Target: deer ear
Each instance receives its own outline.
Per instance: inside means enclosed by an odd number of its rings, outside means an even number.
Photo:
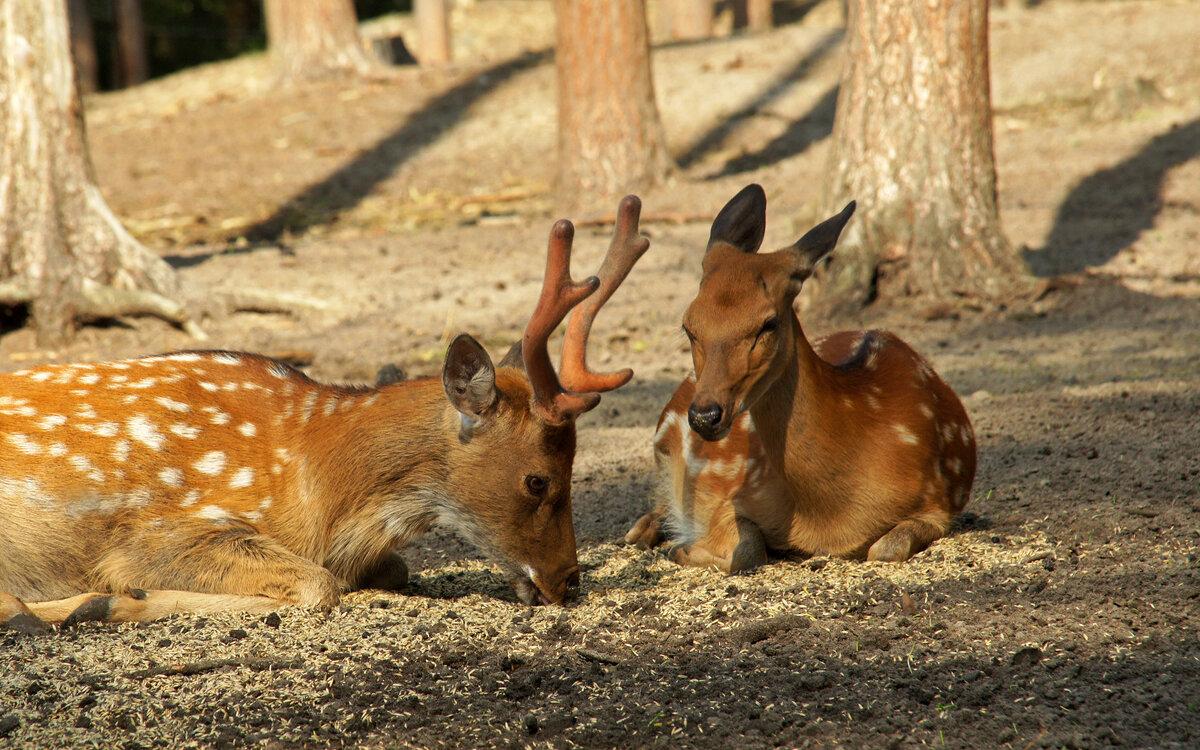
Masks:
[[[442,375],[443,387],[449,401],[463,417],[464,427],[472,426],[496,401],[495,370],[489,355],[475,339],[466,334],[460,334],[451,342],[446,355]]]
[[[819,224],[804,235],[788,249],[796,254],[796,263],[791,275],[794,280],[802,281],[811,276],[817,264],[834,250],[841,232],[856,209],[856,201],[851,201],[840,213]]]
[[[524,362],[522,341],[518,340],[509,350],[498,365],[498,367],[505,368],[514,368],[524,371],[525,366]]]
[[[708,244],[709,250],[717,243],[726,243],[745,253],[756,253],[764,239],[766,214],[766,197],[763,188],[755,183],[744,188],[721,209],[713,223]]]

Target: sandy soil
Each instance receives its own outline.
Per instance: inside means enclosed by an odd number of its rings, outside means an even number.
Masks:
[[[355,592],[333,613],[290,608],[274,616],[180,617],[144,625],[90,626],[39,638],[0,632],[0,747],[368,746],[707,747],[1195,747],[1200,740],[1200,131],[1200,4],[1167,2],[1054,2],[994,11],[992,33],[997,155],[1005,232],[1049,292],[1004,311],[925,319],[919,306],[869,309],[856,321],[805,320],[811,334],[851,325],[891,327],[924,352],[965,400],[981,443],[974,499],[953,534],[903,566],[789,558],[737,578],[679,567],[616,542],[650,503],[652,422],[690,362],[677,320],[694,291],[708,218],[745,182],[764,183],[771,201],[768,244],[783,245],[808,226],[821,184],[841,48],[835,7],[779,4],[784,24],[772,33],[657,48],[654,61],[662,115],[681,169],[673,183],[643,196],[653,248],[596,323],[600,366],[632,365],[636,380],[581,420],[574,496],[584,595],[570,608],[522,608],[494,568],[453,535],[438,530],[407,551],[414,580],[402,594]],[[203,321],[211,346],[287,356],[321,379],[365,382],[386,361],[432,375],[449,334],[466,329],[499,356],[515,340],[536,297],[552,203],[553,85],[548,2],[492,0],[459,6],[461,60],[445,71],[409,71],[396,83],[326,84],[278,91],[258,57],[193,71],[88,102],[89,133],[101,187],[130,228],[174,263],[201,299],[207,289],[252,288],[302,296],[295,312],[215,314]],[[85,329],[67,350],[43,351],[11,320],[0,339],[0,368],[195,347],[183,334],[154,320],[133,319]],[[600,230],[577,233],[577,268],[595,267],[607,241]],[[189,665],[183,674],[154,674],[165,665]]]

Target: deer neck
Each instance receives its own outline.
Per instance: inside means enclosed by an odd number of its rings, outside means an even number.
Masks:
[[[775,469],[785,476],[793,487],[804,484],[813,474],[821,459],[808,448],[821,442],[812,438],[827,422],[823,407],[828,403],[829,367],[815,352],[801,328],[798,320],[793,315],[794,344],[790,356],[784,356],[779,376],[750,410],[751,415],[765,452]]]
[[[444,509],[447,462],[456,419],[437,378],[399,383],[370,391],[356,392],[324,387],[319,393],[313,416],[298,427],[298,439],[291,444],[301,446],[285,472],[289,487],[280,512],[292,516],[278,528],[292,530],[295,538],[282,540],[292,549],[322,564],[337,575],[352,580],[381,556],[427,531]]]

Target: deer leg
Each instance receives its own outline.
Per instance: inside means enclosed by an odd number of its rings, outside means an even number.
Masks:
[[[705,536],[696,542],[677,546],[671,550],[670,557],[680,565],[714,567],[728,573],[737,573],[760,566],[767,561],[765,538],[760,528],[753,521],[735,514],[732,504],[726,502],[714,513]]]
[[[0,627],[26,634],[42,634],[50,631],[49,626],[18,598],[5,592],[0,592]]]
[[[643,550],[655,547],[662,543],[664,536],[662,530],[662,512],[655,510],[643,515],[625,535],[624,540],[625,544],[632,544]]]
[[[767,562],[767,550],[765,538],[759,526],[749,519],[739,516],[736,520],[739,540],[731,555],[729,573],[735,573],[761,566]]]
[[[340,599],[340,585],[331,572],[285,548],[280,542],[243,524],[184,523],[166,525],[132,535],[125,543],[106,552],[90,574],[98,590],[59,600],[27,604],[30,611],[47,622],[70,624],[89,621],[136,621],[154,619],[176,613],[207,613],[230,611],[266,612],[288,604],[331,608]]]
[[[867,561],[903,562],[924,549],[933,541],[944,536],[947,525],[940,525],[924,519],[910,518],[899,523],[883,536],[871,545],[867,553]]]
[[[374,567],[366,572],[358,582],[356,588],[363,589],[379,589],[389,591],[399,591],[407,585],[409,578],[408,567],[398,552],[392,550]]]

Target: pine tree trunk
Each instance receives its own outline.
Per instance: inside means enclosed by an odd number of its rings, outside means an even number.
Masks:
[[[773,0],[734,0],[733,5],[734,20],[733,24],[735,29],[748,29],[752,31],[762,31],[769,30],[773,25]]]
[[[78,321],[137,312],[155,314],[187,327],[192,325],[181,305],[169,299],[180,293],[177,275],[164,261],[148,251],[124,230],[106,204],[95,182],[85,142],[82,111],[71,62],[66,0],[29,0],[0,4],[0,115],[0,305],[28,305],[39,342],[49,346],[69,339]]]
[[[268,42],[277,76],[281,81],[298,80],[352,74],[369,74],[379,67],[367,55],[359,37],[357,19],[352,0],[264,0]]]
[[[145,82],[148,77],[148,68],[145,33],[142,15],[141,0],[115,0],[113,5],[117,35],[117,86],[121,88],[129,87]]]
[[[1002,234],[997,210],[988,59],[987,0],[931,3],[924,0],[849,0],[846,57],[838,100],[823,215],[839,210],[850,198],[859,201],[858,212],[847,227],[819,288],[821,302],[832,307],[862,306],[876,297],[916,295],[938,302],[960,295],[995,299],[1011,288],[1023,271]]]
[[[664,4],[668,7],[670,36],[676,40],[700,40],[712,38],[714,32],[715,10],[715,0],[664,0]]]
[[[89,13],[87,0],[68,0],[71,47],[81,94],[90,94],[99,90],[99,71],[93,24]]]
[[[643,0],[556,0],[557,24],[556,62],[558,85],[558,159],[559,209],[564,211],[608,205],[614,197],[648,188],[664,179],[671,167],[652,84],[645,6]]]
[[[449,16],[449,8],[451,0],[414,0],[413,13],[416,24],[420,52],[419,57],[421,65],[444,65],[451,60],[451,50]]]

